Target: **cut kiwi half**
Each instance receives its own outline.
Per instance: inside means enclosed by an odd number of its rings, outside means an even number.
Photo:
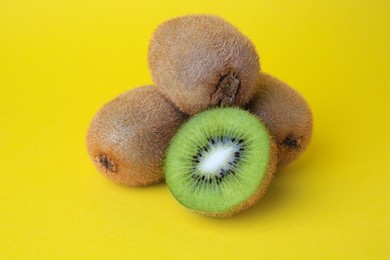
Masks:
[[[215,108],[198,114],[190,119],[187,123],[183,125],[173,139],[167,151],[164,171],[167,185],[175,198],[186,207],[205,215],[215,217],[224,217],[231,216],[246,209],[257,202],[264,194],[273,176],[276,166],[276,147],[264,124],[255,116],[244,110],[237,108]]]

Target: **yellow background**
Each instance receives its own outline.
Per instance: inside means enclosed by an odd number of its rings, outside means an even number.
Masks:
[[[389,0],[365,1],[328,0],[318,1],[276,1],[272,0],[236,1],[198,1],[70,0],[1,0],[0,7],[0,259],[75,259],[82,258],[111,259],[206,259],[210,258],[223,259],[390,259],[390,178],[390,4]],[[191,13],[214,13],[224,17],[236,26],[254,42],[260,55],[263,70],[291,84],[307,99],[313,110],[315,127],[312,143],[306,152],[295,162],[279,172],[264,199],[252,209],[230,219],[210,219],[193,214],[175,201],[164,184],[143,188],[130,188],[113,184],[100,175],[91,164],[85,149],[85,134],[90,120],[103,104],[128,89],[151,83],[146,60],[148,42],[153,31],[160,22],[172,17]]]

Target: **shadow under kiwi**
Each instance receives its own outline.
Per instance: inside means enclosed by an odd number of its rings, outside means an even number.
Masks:
[[[118,189],[125,190],[137,191],[148,190],[156,190],[165,188],[166,186],[165,180],[159,181],[161,182],[146,185],[142,186],[133,186],[122,184],[117,183],[113,182],[108,179],[107,182],[114,187]]]

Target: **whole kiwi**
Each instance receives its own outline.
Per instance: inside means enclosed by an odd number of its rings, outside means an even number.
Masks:
[[[190,15],[171,19],[161,24],[155,31],[150,42],[148,56],[148,62],[153,81],[163,94],[169,99],[182,111],[188,114],[193,115],[210,107],[223,106],[243,106],[247,104],[255,93],[260,67],[258,55],[252,42],[235,27],[223,19],[213,15]]]
[[[156,88],[150,86],[146,86],[126,92],[102,107],[100,111],[94,117],[89,127],[87,135],[87,147],[89,154],[97,168],[101,173],[116,183],[134,186],[146,185],[159,182],[163,179],[163,162],[165,151],[169,145],[171,139],[182,124],[186,120],[187,116],[176,108],[168,101],[163,98]]]
[[[259,84],[257,93],[250,103],[248,107],[251,112],[258,116],[264,121],[275,141],[278,149],[278,167],[284,166],[297,158],[300,154],[308,145],[311,139],[313,126],[312,119],[312,113],[305,99],[295,90],[283,82],[268,74],[261,72],[259,79]]]

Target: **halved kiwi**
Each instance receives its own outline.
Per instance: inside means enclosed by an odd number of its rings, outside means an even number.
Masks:
[[[193,115],[210,107],[225,106],[242,106],[248,103],[255,93],[260,68],[258,55],[252,42],[234,26],[218,16],[210,15],[188,15],[169,20],[161,24],[154,33],[149,45],[148,62],[152,77],[155,84],[165,96],[171,100],[180,110],[188,114]]]
[[[278,166],[281,167],[286,165],[297,158],[308,145],[311,139],[313,126],[312,119],[312,114],[310,108],[304,98],[295,90],[283,82],[268,74],[260,72],[258,92],[249,104],[248,109],[253,113],[261,118],[267,126],[277,145],[278,149]]]
[[[154,87],[150,86],[147,86],[131,90],[121,95],[107,104],[96,114],[89,127],[87,137],[87,146],[89,154],[97,168],[102,174],[117,183],[134,186],[146,185],[159,182],[163,179],[163,161],[165,153],[171,139],[181,125],[187,119],[186,115],[175,108],[171,103],[164,99]]]
[[[276,166],[276,147],[266,128],[257,117],[246,111],[236,108],[217,108],[202,112],[190,119],[187,123],[183,125],[173,139],[168,149],[165,164],[165,176],[167,185],[174,196],[184,206],[204,215],[215,217],[224,217],[231,216],[246,209],[258,201],[264,194],[273,176]]]

